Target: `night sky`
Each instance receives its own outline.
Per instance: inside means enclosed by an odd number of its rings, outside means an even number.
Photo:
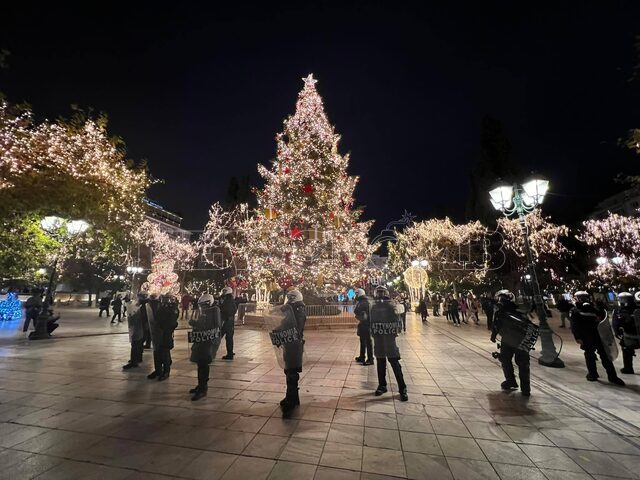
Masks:
[[[633,38],[640,33],[640,1],[603,1],[501,2],[427,2],[420,6],[400,6],[398,2],[350,2],[251,7],[246,1],[224,8],[191,5],[187,2],[115,3],[67,7],[56,4],[43,7],[16,2],[2,8],[0,47],[9,50],[8,68],[0,71],[0,89],[11,102],[29,101],[38,117],[69,115],[71,103],[108,113],[111,133],[124,137],[130,158],[147,159],[153,175],[166,182],[152,189],[151,198],[184,216],[184,227],[202,229],[210,203],[223,199],[231,176],[249,175],[258,183],[256,163],[267,164],[275,154],[275,134],[282,130],[282,120],[293,111],[302,77],[313,71],[330,120],[342,136],[341,152],[351,152],[350,172],[361,176],[355,203],[366,206],[366,217],[377,219],[376,231],[408,209],[420,218],[446,214],[462,221],[468,192],[468,173],[480,156],[480,123],[485,114],[500,119],[513,146],[513,157],[524,171],[535,170],[549,177],[554,195],[544,209],[560,221],[575,222],[605,196],[624,188],[612,180],[620,172],[640,174],[640,159],[616,145],[631,127],[640,127],[640,80],[629,82],[638,59]]]

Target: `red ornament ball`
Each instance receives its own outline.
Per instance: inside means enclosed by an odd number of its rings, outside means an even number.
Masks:
[[[313,185],[311,184],[306,184],[304,185],[303,185],[302,189],[304,193],[309,194],[313,193],[315,189]]]

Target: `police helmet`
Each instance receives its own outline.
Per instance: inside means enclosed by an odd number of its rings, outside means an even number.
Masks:
[[[199,299],[198,300],[198,304],[206,304],[211,305],[214,303],[214,299],[213,295],[206,293],[202,295],[201,295]]]
[[[366,296],[366,292],[361,288],[356,288],[354,292],[355,294],[355,298],[358,298]]]
[[[388,289],[384,286],[381,285],[376,287],[375,292],[375,298],[381,298],[388,297],[389,293],[388,294]]]
[[[618,300],[621,304],[625,305],[631,303],[633,300],[633,296],[631,293],[627,292],[621,292],[618,296]]]
[[[225,295],[232,294],[233,291],[232,288],[227,286],[228,287],[224,287],[221,292],[221,295]]]
[[[640,291],[637,291],[634,296],[635,301],[638,303],[640,303]]]
[[[293,289],[289,291],[286,293],[288,303],[302,302],[303,301],[303,297],[302,293],[298,290],[297,289]]]
[[[577,299],[584,299],[588,300],[590,296],[589,297],[589,293],[585,291],[578,291],[574,293],[574,297]]]
[[[513,293],[506,289],[505,289],[498,291],[495,295],[495,300],[499,302],[505,300],[513,301],[515,297]]]

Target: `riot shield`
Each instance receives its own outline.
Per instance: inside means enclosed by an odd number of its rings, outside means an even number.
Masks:
[[[519,316],[509,313],[504,316],[501,331],[500,330],[501,343],[510,347],[527,352],[533,349],[539,335],[539,327],[526,319]]]
[[[607,355],[612,362],[617,358],[618,354],[618,348],[615,336],[614,336],[611,324],[609,319],[607,315],[597,326],[598,333]]]
[[[192,330],[188,332],[188,342],[198,344],[197,349],[201,349],[210,348],[212,359],[215,359],[218,350],[221,343],[221,328],[222,324],[221,320],[220,309],[216,304],[212,306],[201,306],[201,314],[195,322]]]
[[[283,370],[301,370],[304,360],[304,343],[302,336],[297,327],[297,324],[293,310],[289,304],[275,306],[266,311],[263,316],[265,327],[269,335],[278,363]]]

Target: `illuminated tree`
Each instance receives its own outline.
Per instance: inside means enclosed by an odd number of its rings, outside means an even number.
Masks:
[[[151,248],[153,259],[155,261],[172,261],[175,266],[178,270],[189,269],[193,267],[193,263],[197,255],[197,247],[191,242],[174,237],[162,231],[158,225],[146,219],[135,232],[133,236],[135,240],[141,244]],[[165,270],[167,265],[162,265]]]
[[[150,182],[144,168],[136,169],[126,157],[121,141],[108,136],[106,129],[106,119],[101,117],[96,120],[77,117],[69,121],[33,123],[31,111],[12,112],[8,104],[3,101],[0,105],[0,215],[20,215],[26,213],[54,214],[71,218],[82,218],[99,227],[129,233],[143,218],[143,199]]]
[[[576,237],[586,245],[591,258],[595,265],[594,269],[589,272],[590,277],[598,283],[619,286],[631,284],[637,285],[640,278],[640,218],[623,216],[611,212],[608,217],[600,220],[588,220],[584,222],[582,232]],[[596,258],[601,258],[601,262],[596,262]]]
[[[241,255],[247,265],[247,274],[255,283],[275,280],[282,289],[294,284],[310,290],[321,290],[326,286],[353,285],[364,280],[367,269],[367,260],[374,248],[369,244],[367,234],[372,222],[360,222],[361,210],[354,207],[353,193],[359,178],[347,174],[349,156],[338,153],[339,136],[335,132],[325,113],[322,100],[317,92],[313,76],[309,75],[304,81],[304,87],[298,97],[295,113],[284,121],[284,131],[277,135],[277,156],[269,169],[259,164],[258,169],[266,184],[257,192],[258,208],[256,214],[242,222],[242,241],[235,242],[237,248],[236,255]]]
[[[568,235],[569,231],[566,226],[552,223],[549,217],[543,217],[539,209],[535,209],[534,211],[526,215],[526,221],[531,249],[536,266],[536,271],[540,282],[543,286],[560,283],[567,270],[567,257],[571,253],[562,242]],[[505,264],[500,273],[505,283],[511,288],[515,288],[527,272],[526,252],[520,224],[518,218],[498,218],[498,231],[503,235],[503,243],[502,250],[505,254]]]
[[[389,266],[391,270],[399,274],[403,272],[410,266],[412,261],[418,259],[428,260],[427,270],[433,283],[446,288],[452,287],[456,290],[456,285],[465,282],[477,282],[486,276],[487,269],[484,236],[487,230],[484,226],[477,221],[464,224],[455,224],[448,218],[443,219],[432,219],[415,223],[396,235],[397,243],[389,243]]]

